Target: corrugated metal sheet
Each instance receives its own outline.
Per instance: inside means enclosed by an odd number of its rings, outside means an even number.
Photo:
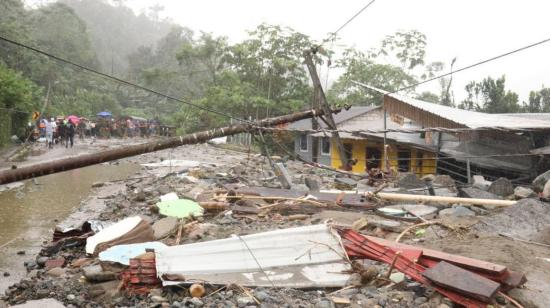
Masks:
[[[172,276],[185,277],[185,282],[203,280],[215,284],[224,284],[236,282],[248,286],[271,286],[300,288],[317,287],[342,287],[350,276],[341,272],[349,269],[349,265],[342,259],[345,254],[340,245],[339,237],[331,231],[327,225],[321,224],[273,231],[219,240],[170,247],[156,252],[156,264],[158,274],[166,285],[184,282],[182,281],[170,281],[167,277]]]
[[[463,127],[474,128],[491,127],[514,128],[539,128],[550,129],[550,122],[539,119],[535,117],[523,116],[518,116],[518,114],[491,114],[460,109],[427,102],[397,94],[387,94],[385,97],[391,98],[414,108],[418,111],[423,111],[425,114],[418,114],[421,118],[415,118],[410,113],[404,112],[399,112],[405,116],[421,123],[428,127],[429,120],[428,116],[435,116],[441,119],[456,123],[457,125],[447,124],[447,127]],[[400,106],[396,106],[394,101],[385,99],[384,103],[388,110],[395,113]]]
[[[335,123],[338,124],[378,108],[382,108],[379,106],[353,106],[347,110],[343,109],[338,113],[333,115]],[[298,121],[294,122],[289,125],[289,128],[296,129],[312,129],[311,123],[311,119],[305,119]],[[318,121],[321,128],[327,128],[326,124],[322,121]]]

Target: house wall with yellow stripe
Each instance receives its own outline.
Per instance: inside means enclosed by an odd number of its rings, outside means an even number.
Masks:
[[[409,146],[401,144],[388,144],[387,149],[387,155],[390,170],[415,173],[419,176],[436,173],[436,154],[432,152],[419,149]],[[366,138],[353,139],[342,139],[342,143],[349,149],[351,146],[351,158],[358,161],[353,166],[351,171],[359,173],[367,172],[367,158],[370,158],[371,163],[370,167],[376,166],[386,171],[386,162],[384,159],[384,148],[383,143],[377,140],[370,140]],[[342,164],[336,143],[331,139],[331,166],[335,168],[341,168]],[[377,159],[373,157],[381,157]]]

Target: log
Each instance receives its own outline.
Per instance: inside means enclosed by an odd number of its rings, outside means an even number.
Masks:
[[[174,137],[152,142],[83,155],[36,164],[16,169],[6,170],[0,172],[0,184],[5,184],[64,171],[75,169],[92,165],[157,151],[180,146],[205,142],[211,139],[246,132],[254,129],[254,126],[265,127],[274,126],[322,115],[325,113],[317,110],[309,110],[288,115],[270,118],[251,123],[235,125]],[[341,109],[333,110],[336,114]]]
[[[407,194],[387,193],[380,192],[375,195],[383,200],[392,201],[400,201],[423,202],[431,202],[440,203],[459,204],[484,205],[502,207],[506,207],[514,205],[517,201],[506,200],[484,199],[469,198],[451,197],[438,196],[416,195]]]

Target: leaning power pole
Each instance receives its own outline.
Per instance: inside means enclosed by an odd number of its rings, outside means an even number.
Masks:
[[[315,52],[311,50],[305,50],[304,53],[305,63],[308,68],[314,87],[315,99],[318,100],[318,105],[322,111],[323,109],[324,117],[320,117],[327,125],[329,129],[333,130],[332,134],[332,138],[336,143],[338,150],[342,166],[340,167],[344,168],[347,164],[349,159],[340,138],[337,128],[336,124],[332,115],[331,109],[328,103],[320,80],[315,66],[313,62],[312,55]],[[316,153],[317,149],[314,148],[312,153]]]

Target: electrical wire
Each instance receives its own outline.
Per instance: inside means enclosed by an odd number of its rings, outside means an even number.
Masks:
[[[387,94],[393,94],[402,91],[407,90],[432,81],[437,80],[450,75],[467,70],[486,63],[508,56],[537,46],[545,43],[550,42],[550,38],[545,39],[514,50],[492,57],[478,62],[461,68],[456,70],[451,70],[450,72],[430,78],[426,80],[419,82],[409,86],[404,87]]]
[[[344,28],[357,17],[362,13],[371,5],[376,1],[374,0],[372,0],[364,6],[350,18],[335,31],[330,34],[330,36],[334,37]]]
[[[71,65],[72,66],[92,73],[104,78],[118,82],[118,83],[133,87],[157,95],[161,97],[179,102],[193,107],[207,112],[212,113],[241,122],[248,123],[252,123],[252,122],[232,116],[226,113],[192,103],[188,101],[177,98],[140,85],[122,79],[99,71],[54,55],[47,52],[2,36],[0,36],[0,40],[25,49],[29,50],[55,60],[62,63]]]

